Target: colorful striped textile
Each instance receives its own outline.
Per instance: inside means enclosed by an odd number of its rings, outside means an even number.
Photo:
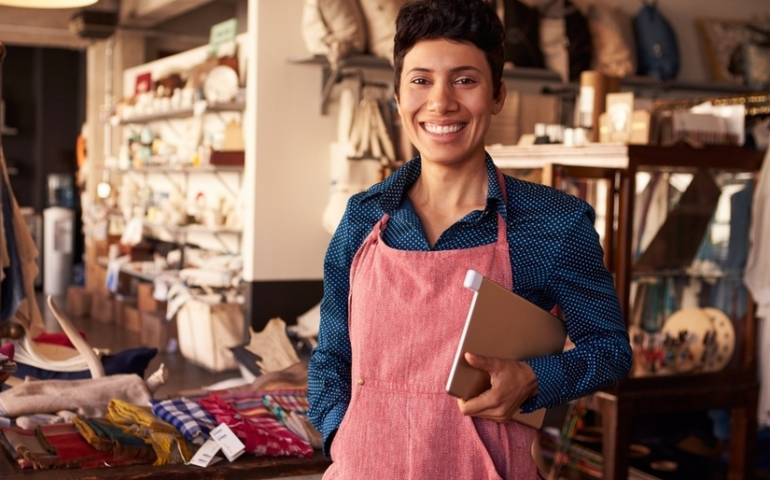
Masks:
[[[210,431],[217,427],[215,418],[203,409],[196,403],[186,398],[182,397],[168,400],[151,400],[153,414],[162,420],[174,426],[188,441],[201,446],[210,436]]]
[[[101,452],[88,443],[73,424],[55,424],[53,425],[45,425],[37,427],[36,432],[41,441],[41,445],[46,445],[54,451],[57,458],[56,467],[68,466],[66,467],[78,466],[84,468],[92,468],[108,466],[125,465],[140,463],[135,459],[131,458],[119,457],[109,452]]]
[[[57,456],[46,451],[41,445],[35,431],[12,427],[2,429],[3,435],[15,454],[18,463],[24,468],[30,466],[35,469],[45,469],[54,467],[57,462]],[[22,459],[25,461],[23,464]]]
[[[192,455],[186,441],[179,431],[169,424],[153,415],[149,407],[136,406],[115,398],[108,406],[108,412],[106,418],[126,433],[140,437],[147,443],[151,444],[158,458],[153,465],[161,465],[185,463],[191,459]]]
[[[215,417],[218,423],[226,423],[244,443],[247,451],[259,456],[290,456],[309,457],[313,455],[313,448],[307,443],[292,433],[273,416],[263,403],[262,393],[256,392],[247,393],[229,394],[222,397],[214,396],[201,399],[199,404]]]
[[[73,423],[84,440],[99,451],[110,453],[122,458],[133,458],[142,463],[154,463],[157,459],[154,449],[141,438],[126,433],[108,420],[103,418],[88,418],[80,416],[73,419]]]

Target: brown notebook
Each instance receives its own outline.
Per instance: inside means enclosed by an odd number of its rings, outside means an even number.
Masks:
[[[521,297],[470,269],[463,284],[475,292],[472,300],[464,329],[447,383],[446,389],[449,394],[466,400],[477,396],[490,387],[489,375],[485,372],[472,367],[464,360],[464,353],[469,352],[489,357],[524,360],[563,352],[566,336],[566,329],[563,321]],[[513,420],[539,429],[542,424],[545,408],[528,414],[517,413]]]

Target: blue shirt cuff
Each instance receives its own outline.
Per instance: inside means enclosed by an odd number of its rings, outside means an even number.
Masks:
[[[538,381],[538,393],[524,402],[521,407],[524,413],[530,413],[542,408],[547,408],[554,407],[560,404],[564,394],[563,388],[566,386],[566,377],[560,360],[557,355],[549,355],[524,361],[533,369]]]
[[[331,454],[330,450],[337,431],[347,410],[347,405],[338,404],[329,411],[325,417],[322,428],[323,444],[323,452],[326,458],[331,459]]]

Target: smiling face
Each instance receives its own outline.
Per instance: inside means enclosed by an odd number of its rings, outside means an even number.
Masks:
[[[420,153],[423,161],[449,166],[458,166],[475,161],[484,161],[484,140],[492,115],[499,113],[505,100],[506,90],[503,83],[497,98],[493,97],[493,89],[491,68],[483,52],[472,44],[455,42],[440,38],[417,42],[405,56],[397,100],[400,115],[407,135]]]

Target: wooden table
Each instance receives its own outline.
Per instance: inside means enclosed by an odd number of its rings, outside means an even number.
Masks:
[[[89,469],[76,469],[24,470],[20,469],[4,448],[0,447],[3,453],[0,457],[0,479],[7,480],[25,479],[42,480],[97,479],[129,479],[143,480],[176,478],[185,479],[273,479],[308,475],[322,474],[331,463],[318,451],[309,459],[293,457],[257,457],[245,454],[232,463],[223,460],[214,465],[204,469],[195,466],[175,465],[156,467],[150,465]]]

